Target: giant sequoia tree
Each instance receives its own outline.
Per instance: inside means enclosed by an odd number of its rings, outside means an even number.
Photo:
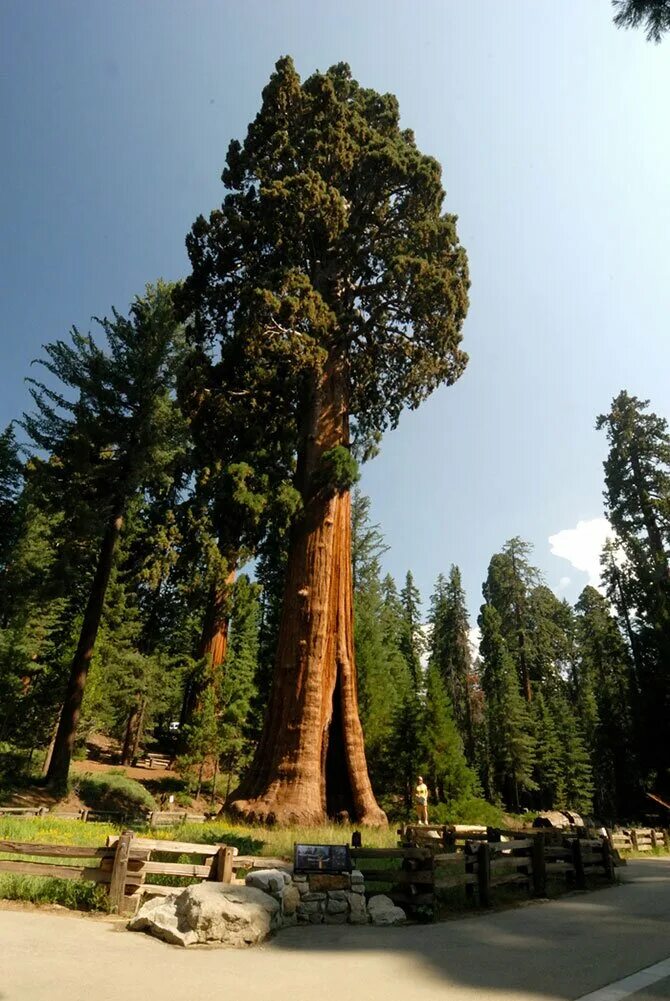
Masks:
[[[204,346],[216,344],[220,395],[244,401],[247,423],[290,439],[301,510],[292,527],[273,687],[264,728],[251,769],[229,804],[234,811],[257,820],[314,822],[344,810],[364,824],[384,822],[370,785],[358,712],[353,639],[350,488],[357,476],[354,455],[368,455],[385,428],[396,424],[403,407],[416,407],[435,387],[458,379],[468,359],[459,347],[467,306],[468,262],[456,234],[455,217],[445,213],[439,163],[418,151],[412,132],[400,129],[397,99],[359,87],[344,64],[301,82],[290,59],[283,58],[264,91],[261,109],[242,143],[231,142],[222,179],[227,191],[221,208],[196,221],[187,242],[192,268],[183,297],[194,340]]]

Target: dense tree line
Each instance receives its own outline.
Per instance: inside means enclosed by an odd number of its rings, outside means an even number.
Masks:
[[[670,520],[670,436],[665,422],[624,391],[598,423],[611,443],[605,467],[607,514],[618,535],[603,553],[603,592],[587,585],[574,606],[556,597],[533,565],[530,544],[512,537],[490,560],[478,622],[480,638],[475,647],[458,566],[438,577],[426,611],[410,571],[400,585],[381,569],[387,545],[371,518],[369,498],[354,492],[351,525],[358,701],[372,786],[386,809],[410,811],[416,774],[424,774],[440,817],[479,796],[512,810],[567,808],[611,819],[642,809],[645,789],[665,790],[670,762],[664,734],[670,695],[667,669]],[[115,737],[127,763],[152,739],[172,740],[181,761],[201,782],[219,770],[228,791],[250,765],[268,705],[287,563],[283,529],[267,536],[256,564],[255,581],[243,572],[231,583],[226,652],[222,665],[202,653],[202,636],[213,579],[228,580],[228,569],[203,522],[200,479],[192,470],[194,450],[186,424],[169,410],[160,426],[170,429],[145,481],[135,485],[113,555],[77,733],[80,746],[92,731]],[[95,491],[104,480],[98,462],[119,462],[120,448],[77,448],[77,460],[56,453],[24,459],[10,427],[0,438],[2,628],[0,632],[0,739],[26,751],[45,751],[79,663],[81,640],[110,517]],[[85,355],[88,373],[102,349],[76,334],[72,351]],[[35,387],[41,421],[56,391]],[[90,382],[86,390],[92,413],[111,390],[105,382],[94,405]],[[182,717],[196,677],[200,694],[187,718]],[[183,350],[178,327],[170,321],[175,360]],[[159,285],[140,300],[146,307],[169,290]],[[74,449],[75,430],[69,423],[60,433]],[[61,347],[72,380],[75,359]],[[182,719],[179,737],[170,736],[169,724]],[[82,428],[88,410],[76,411]]]
[[[126,765],[153,739],[171,747],[198,793],[221,774],[229,810],[258,821],[320,820],[328,813],[383,824],[384,810],[409,811],[419,770],[444,816],[478,797],[514,810],[564,806],[609,817],[638,807],[644,788],[663,786],[670,762],[663,731],[670,700],[667,665],[670,654],[670,443],[666,423],[624,392],[597,424],[607,432],[606,507],[618,541],[604,553],[605,594],[587,586],[574,607],[556,597],[533,565],[531,546],[515,537],[492,556],[484,585],[476,652],[458,566],[439,576],[426,610],[410,571],[400,583],[382,572],[385,543],[364,496],[354,491],[359,464],[376,451],[383,432],[439,385],[457,380],[468,360],[459,343],[467,306],[468,264],[451,215],[444,212],[439,164],[417,150],[412,132],[400,129],[396,100],[359,87],[342,65],[301,82],[289,59],[279,61],[244,143],[231,143],[223,176],[226,193],[221,208],[195,222],[187,241],[192,270],[183,283],[149,285],[129,309],[99,320],[96,336],[76,331],[43,349],[43,379],[30,379],[34,408],[0,437],[0,746],[43,757],[47,780],[63,787],[72,757],[94,731],[115,739]]]

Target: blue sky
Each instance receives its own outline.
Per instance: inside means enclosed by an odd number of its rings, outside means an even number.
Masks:
[[[561,538],[576,562],[587,565],[602,508],[603,436],[593,430],[595,418],[621,388],[652,401],[654,410],[670,417],[668,394],[670,289],[670,117],[670,39],[655,47],[641,33],[615,30],[608,0],[513,0],[449,0],[339,0],[252,0],[243,4],[212,0],[5,0],[0,7],[0,108],[4,153],[0,162],[0,278],[2,297],[0,422],[4,425],[28,405],[24,378],[41,345],[115,306],[123,309],[148,280],[179,277],[187,271],[184,237],[197,213],[208,213],[222,198],[220,175],[229,139],[242,137],[277,57],[291,53],[303,76],[344,59],[362,84],[398,95],[404,123],[443,165],[448,209],[456,213],[472,272],[471,307],[463,335],[471,363],[458,385],[439,391],[384,440],[381,455],[366,467],[362,483],[391,546],[386,567],[399,578],[411,566],[426,599],[438,573],[456,561],[462,568],[471,609],[477,609],[489,557],[513,534],[529,539],[549,585],[573,600],[589,576],[550,552],[549,537],[587,522],[575,535]]]

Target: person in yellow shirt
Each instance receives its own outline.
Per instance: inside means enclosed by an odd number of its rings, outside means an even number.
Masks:
[[[418,780],[415,792],[415,801],[418,819],[420,825],[428,825],[428,813],[427,809],[428,795],[428,790],[421,776],[418,776]]]

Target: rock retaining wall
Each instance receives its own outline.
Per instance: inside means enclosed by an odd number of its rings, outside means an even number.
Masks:
[[[166,898],[147,901],[129,924],[129,929],[146,931],[169,942],[183,946],[214,942],[231,946],[253,945],[262,941],[272,932],[288,926],[325,924],[330,925],[392,925],[404,923],[406,914],[385,895],[377,895],[366,901],[364,875],[358,870],[340,875],[314,874],[292,874],[289,870],[270,869],[250,872],[246,877],[245,885],[208,882],[189,887]]]

